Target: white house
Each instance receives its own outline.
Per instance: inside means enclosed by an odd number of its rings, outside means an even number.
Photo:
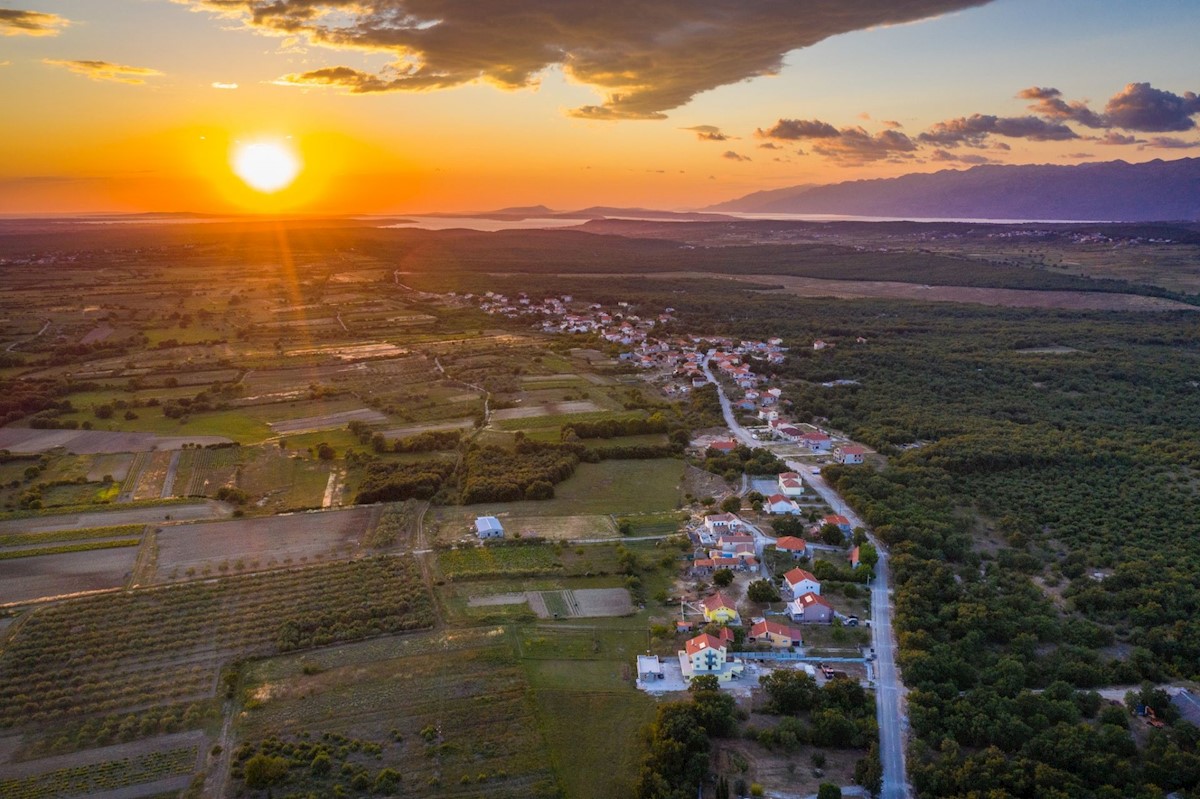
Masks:
[[[482,516],[475,519],[475,529],[477,534],[480,539],[502,538],[504,535],[504,530],[499,520],[493,516]]]
[[[794,621],[808,623],[830,623],[834,612],[831,604],[819,595],[814,593],[806,593],[798,597],[787,605],[787,613]]]
[[[831,437],[824,433],[818,432],[808,432],[799,436],[798,442],[815,452],[826,452],[830,450],[832,445],[832,441]]]
[[[705,526],[711,533],[722,534],[739,529],[741,523],[740,519],[736,515],[729,513],[711,514],[705,518]]]
[[[812,573],[800,568],[795,568],[784,574],[784,582],[796,598],[808,593],[820,595],[821,589],[821,584]]]
[[[801,510],[797,503],[782,494],[774,494],[768,498],[766,506],[769,513],[775,515],[799,515]]]
[[[864,462],[864,457],[866,453],[866,449],[860,446],[852,445],[840,447],[837,451],[837,459],[839,463],[846,464],[860,464]]]
[[[804,487],[800,475],[794,472],[785,472],[778,475],[778,483],[780,492],[786,497],[792,497],[801,496],[804,492]]]

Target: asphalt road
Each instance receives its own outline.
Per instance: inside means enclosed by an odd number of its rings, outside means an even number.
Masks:
[[[896,647],[891,618],[889,555],[884,546],[868,532],[868,538],[879,554],[872,591],[872,629],[875,652],[876,698],[883,780],[880,796],[884,799],[905,799],[911,795],[906,776],[905,755],[905,737],[907,722],[903,707],[904,690],[895,662]],[[804,480],[838,513],[847,517],[853,527],[866,527],[865,523],[825,481],[816,471],[816,467],[793,461],[787,461],[787,466],[804,475]],[[732,406],[719,382],[714,378],[706,358],[701,366],[709,380],[717,385],[725,421],[734,437],[749,447],[762,446],[734,417]]]

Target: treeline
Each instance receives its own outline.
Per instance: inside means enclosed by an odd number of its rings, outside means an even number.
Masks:
[[[561,437],[564,442],[579,439],[613,438],[624,436],[666,433],[672,429],[672,425],[662,413],[657,412],[645,418],[615,419],[605,419],[594,421],[577,421],[561,426]]]
[[[742,474],[753,475],[771,475],[789,471],[787,465],[767,449],[757,447],[752,449],[744,445],[739,445],[731,452],[723,452],[710,448],[705,451],[703,460],[698,464],[705,470],[724,477],[728,480],[738,479]]]
[[[461,430],[428,431],[412,436],[389,440],[382,432],[374,432],[368,424],[360,420],[351,420],[346,427],[358,439],[359,443],[370,446],[377,453],[393,452],[400,453],[423,453],[452,450],[457,449],[463,439]]]
[[[463,484],[460,499],[462,504],[548,499],[554,496],[554,485],[572,475],[580,460],[580,456],[565,446],[535,445],[531,442],[525,442],[515,453],[494,445],[488,445],[472,448],[465,457]]]
[[[411,499],[431,499],[454,473],[456,465],[450,460],[428,460],[414,463],[403,463],[372,461],[366,463],[364,476],[355,501],[360,504],[369,504],[377,502],[396,502]]]

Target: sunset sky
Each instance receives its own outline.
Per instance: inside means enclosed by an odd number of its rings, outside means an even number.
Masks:
[[[563,209],[597,204],[691,209],[758,190],[996,163],[1074,163],[1120,159],[1135,161],[1200,155],[1200,61],[1196,60],[1200,5],[1192,0],[1121,2],[1017,0],[519,0],[0,0],[0,213],[289,211],[307,213],[392,213],[483,209],[541,203]],[[234,146],[267,141],[295,150],[303,166],[294,184],[269,195],[248,186],[230,167]]]

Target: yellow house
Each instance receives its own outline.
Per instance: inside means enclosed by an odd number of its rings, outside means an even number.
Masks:
[[[802,630],[774,621],[762,620],[753,625],[746,640],[748,644],[765,643],[776,649],[788,649],[802,644]]]
[[[701,600],[701,605],[705,620],[709,622],[715,622],[735,625],[740,624],[740,618],[734,602],[726,597],[722,592],[719,591]]]

